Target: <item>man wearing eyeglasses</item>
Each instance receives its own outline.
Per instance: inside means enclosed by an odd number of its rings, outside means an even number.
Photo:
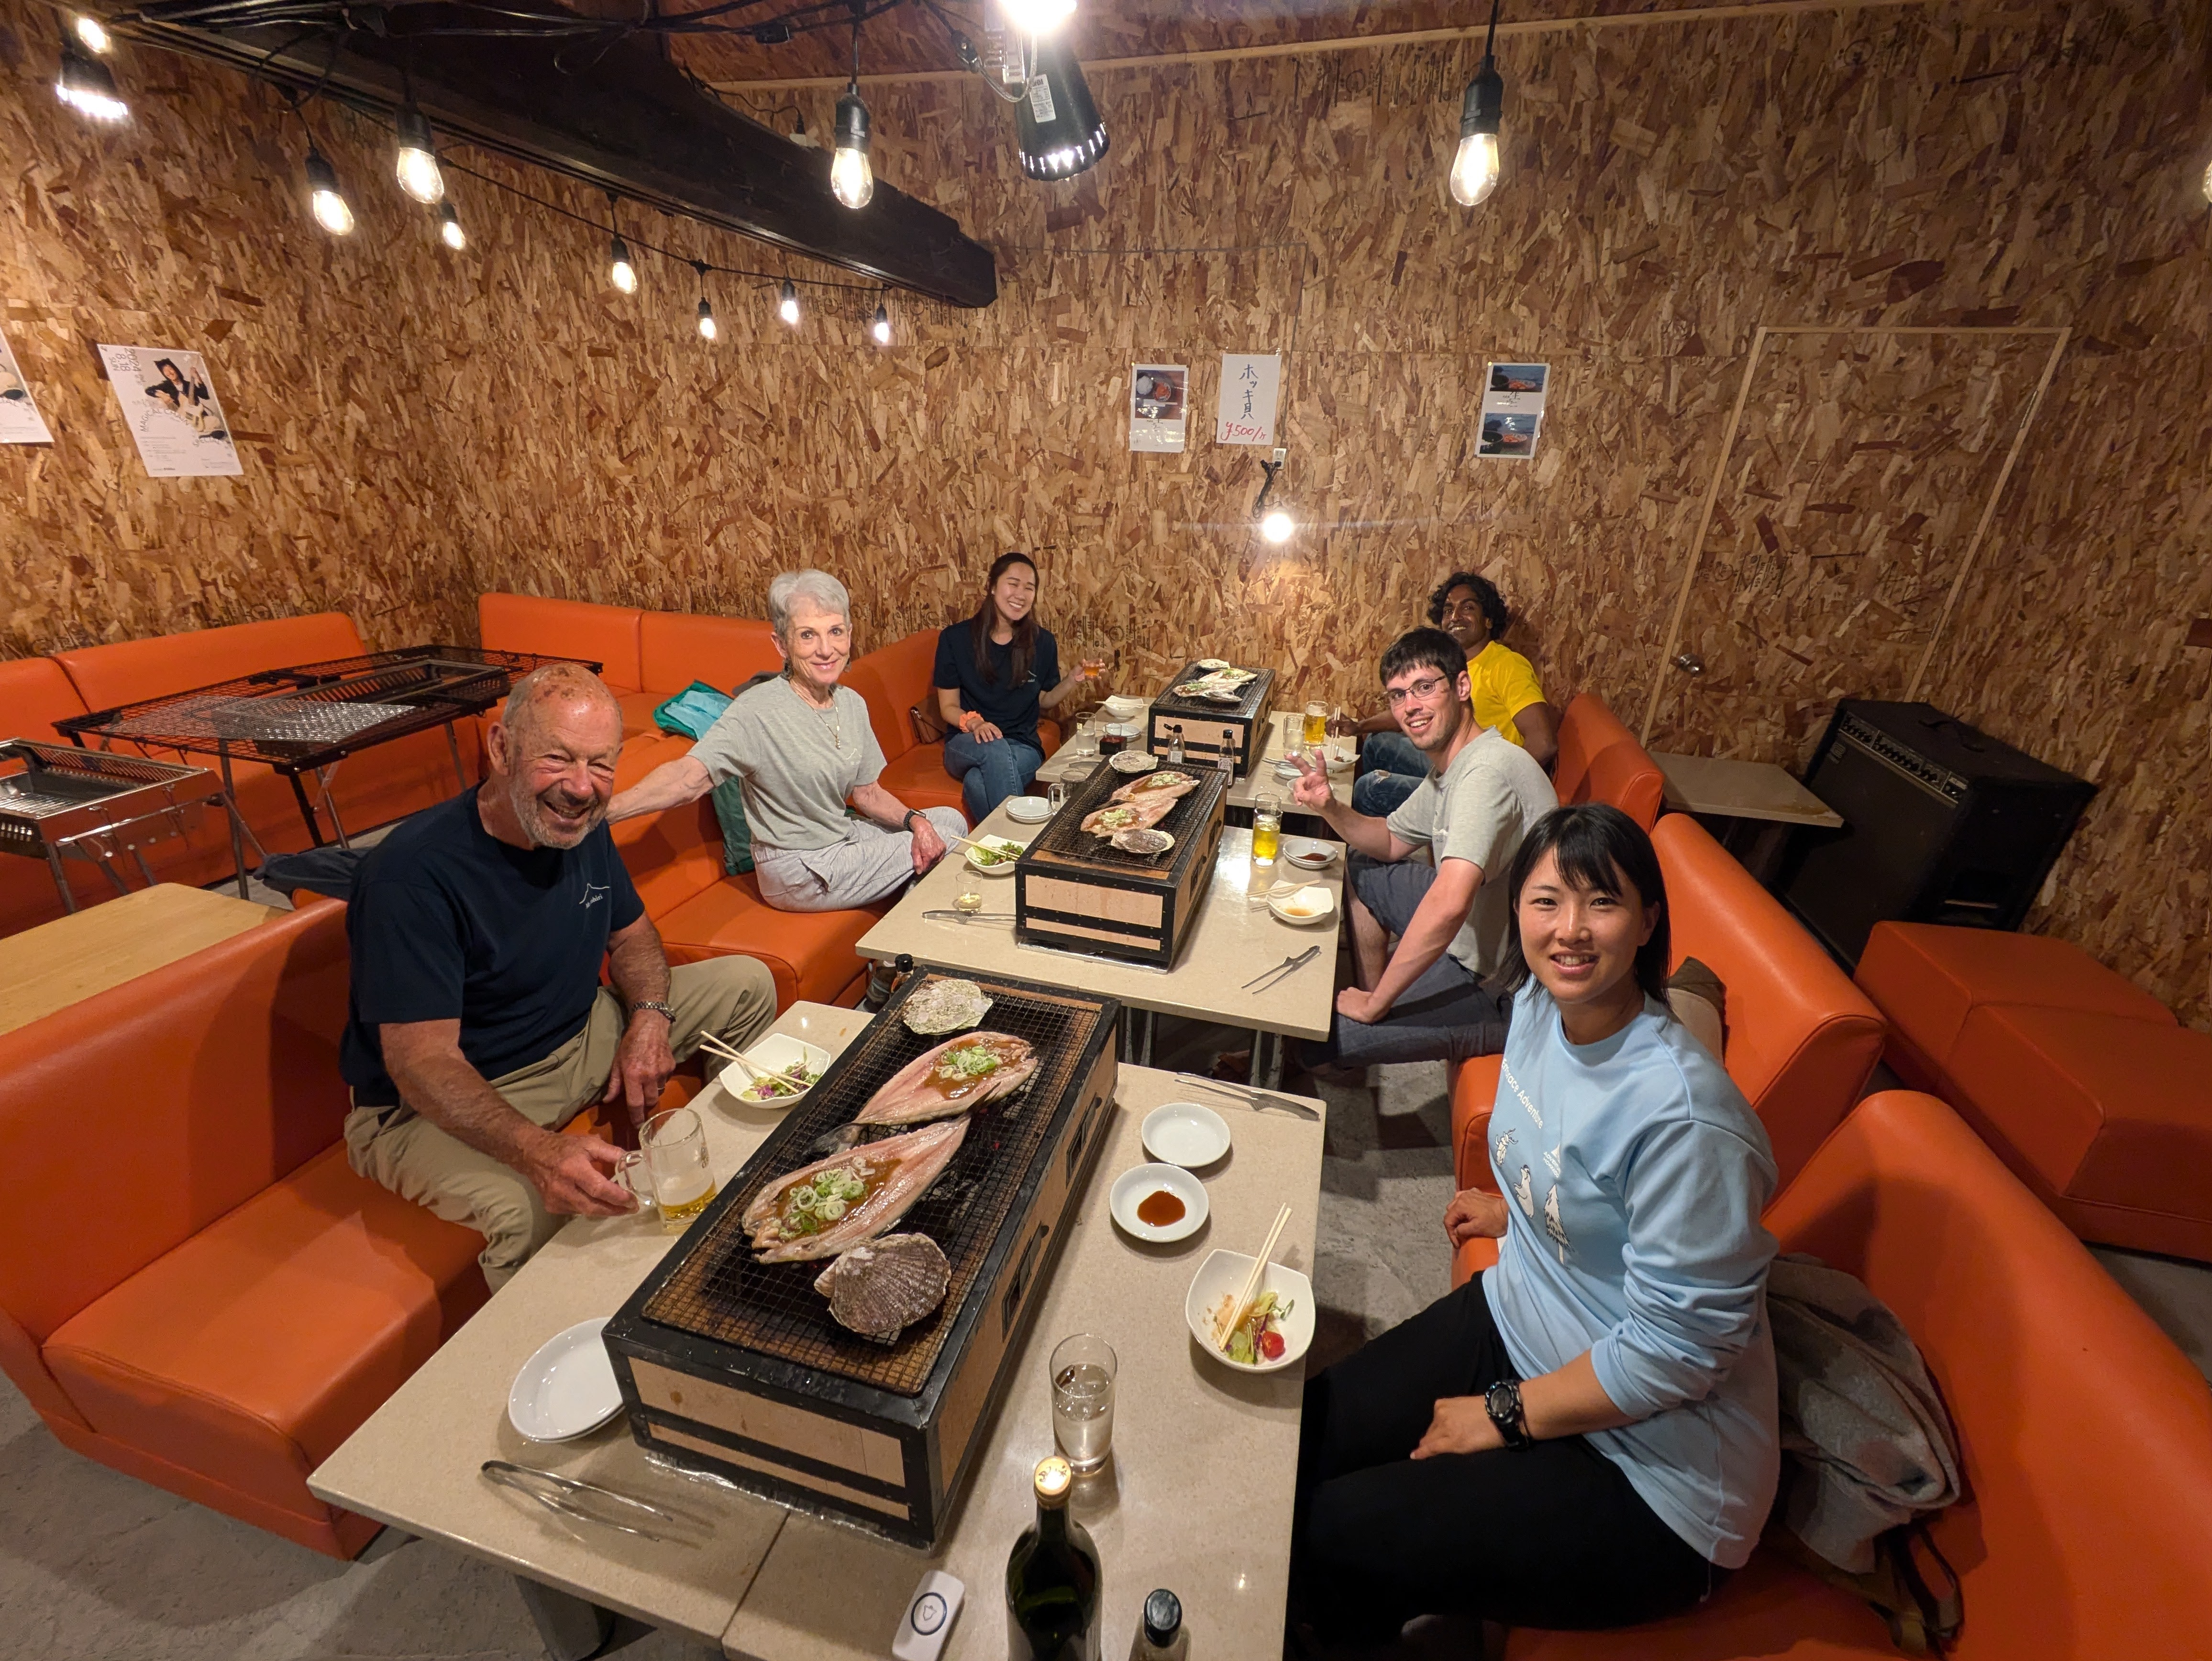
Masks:
[[[1465,651],[1449,633],[1427,627],[1402,636],[1383,655],[1379,673],[1398,727],[1427,769],[1407,798],[1384,818],[1365,814],[1334,800],[1325,769],[1301,760],[1294,800],[1321,815],[1352,849],[1346,876],[1357,985],[1340,991],[1331,1039],[1304,1052],[1310,1067],[1334,1062],[1347,1071],[1378,1063],[1465,1058],[1503,1050],[1510,1002],[1482,984],[1503,957],[1510,922],[1504,877],[1525,834],[1558,803],[1548,776],[1528,751],[1474,718]]]

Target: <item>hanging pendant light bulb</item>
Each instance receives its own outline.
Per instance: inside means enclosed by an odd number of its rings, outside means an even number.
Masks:
[[[838,201],[849,209],[860,210],[872,200],[874,184],[869,157],[871,122],[867,108],[860,96],[855,79],[836,105],[836,142],[830,172],[831,188]]]
[[[86,14],[75,14],[71,20],[71,27],[79,41],[91,52],[103,55],[110,50],[112,40],[108,33],[100,21]]]
[[[397,142],[395,171],[400,186],[408,196],[424,205],[434,205],[444,199],[445,184],[434,152],[433,135],[428,123],[410,95],[398,113],[396,130]]]
[[[1501,161],[1498,141],[1504,85],[1492,55],[1499,0],[1494,0],[1482,66],[1464,93],[1460,129],[1461,137],[1449,174],[1449,189],[1454,200],[1465,208],[1480,204],[1492,193],[1500,178]]]
[[[611,238],[609,274],[610,281],[617,290],[626,295],[635,294],[638,285],[638,278],[626,244],[618,234]]]
[[[452,202],[448,200],[442,204],[440,216],[440,235],[446,246],[458,252],[466,246],[466,237]]]
[[[1008,27],[1018,33],[1041,37],[1054,33],[1074,14],[1077,0],[1000,0],[1000,7]]]
[[[705,283],[709,267],[703,261],[693,261],[701,284],[701,295],[697,308],[697,328],[702,338],[711,343],[718,338],[718,326],[709,300],[705,292]]]
[[[778,307],[779,314],[785,324],[796,326],[800,319],[800,308],[794,286],[787,277],[781,285]]]
[[[332,235],[348,235],[355,227],[355,217],[342,192],[334,167],[311,141],[306,167],[312,213],[319,223]]]
[[[119,120],[128,114],[128,106],[120,99],[112,73],[105,64],[88,55],[75,40],[64,39],[55,90],[58,99],[83,115],[101,120]]]
[[[1279,508],[1269,511],[1261,520],[1260,527],[1262,537],[1271,544],[1279,545],[1288,540],[1295,528],[1294,522],[1287,513]]]
[[[871,326],[871,334],[878,344],[886,346],[891,343],[892,332],[886,306],[879,302]]]
[[[1271,493],[1286,459],[1286,447],[1276,447],[1270,459],[1261,464],[1265,478],[1253,506],[1253,515],[1263,538],[1272,545],[1279,545],[1288,540],[1295,530],[1295,522],[1288,513],[1279,506],[1270,509],[1267,505]]]
[[[1030,78],[1015,108],[1020,161],[1025,174],[1034,179],[1059,181],[1090,169],[1107,153],[1110,143],[1072,47],[1062,39],[1039,44]]]

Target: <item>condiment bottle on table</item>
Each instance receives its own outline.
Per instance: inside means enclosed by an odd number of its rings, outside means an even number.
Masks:
[[[1101,1661],[1101,1574],[1099,1556],[1087,1530],[1067,1512],[1073,1472],[1067,1459],[1053,1454],[1037,1463],[1032,1482],[1037,1507],[1037,1522],[1017,1540],[1006,1568],[1009,1661]]]
[[[1179,1600],[1170,1590],[1160,1587],[1148,1595],[1141,1611],[1130,1655],[1130,1661],[1186,1661],[1189,1652],[1188,1634],[1182,1626],[1182,1613]]]

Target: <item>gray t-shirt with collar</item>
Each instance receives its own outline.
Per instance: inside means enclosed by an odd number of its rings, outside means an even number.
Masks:
[[[1386,820],[1390,831],[1402,842],[1429,846],[1438,866],[1447,858],[1466,860],[1480,867],[1483,877],[1467,919],[1447,949],[1451,956],[1475,977],[1487,976],[1499,965],[1504,952],[1511,916],[1504,878],[1525,835],[1559,803],[1549,776],[1526,750],[1488,727],[1462,749],[1441,776],[1431,773]]]
[[[807,702],[781,676],[740,692],[690,751],[716,785],[733,776],[738,780],[746,820],[757,846],[806,852],[837,844],[846,837],[846,800],[854,790],[876,782],[886,764],[861,695],[842,684],[834,689],[831,709],[823,710]]]

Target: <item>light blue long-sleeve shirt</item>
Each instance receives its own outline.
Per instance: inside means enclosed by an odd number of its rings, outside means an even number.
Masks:
[[[1510,1214],[1498,1264],[1486,1273],[1483,1289],[1514,1365],[1525,1379],[1553,1372],[1588,1350],[1605,1394],[1637,1422],[1589,1437],[1666,1524],[1710,1561],[1732,1569],[1746,1561],[1767,1517],[1778,1477],[1777,1378],[1764,1291],[1776,1243],[1759,1221],[1777,1177],[1764,1129],[1721,1066],[1654,1000],[1619,1034],[1586,1047],[1567,1043],[1551,996],[1533,981],[1517,995],[1489,1129],[1491,1160]]]

